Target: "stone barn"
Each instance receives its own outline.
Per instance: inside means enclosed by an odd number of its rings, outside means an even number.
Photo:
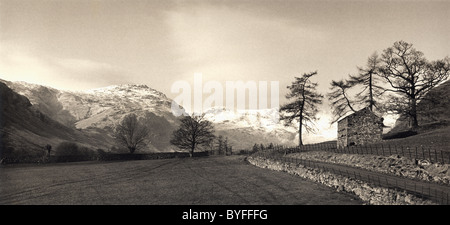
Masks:
[[[374,113],[367,107],[350,115],[338,121],[338,126],[337,147],[341,148],[354,145],[361,145],[373,143],[378,142],[382,140],[383,124],[383,118],[378,116]]]

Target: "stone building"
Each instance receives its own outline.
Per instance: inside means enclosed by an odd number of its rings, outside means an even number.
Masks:
[[[378,142],[382,140],[383,124],[383,118],[376,115],[367,107],[348,116],[338,121],[338,128],[337,147],[341,148],[354,145],[363,145]]]

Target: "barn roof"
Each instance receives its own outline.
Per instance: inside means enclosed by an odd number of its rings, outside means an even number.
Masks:
[[[348,115],[345,117],[339,120],[338,123],[347,118],[357,116],[357,115],[369,113],[370,114],[381,119],[384,119],[380,116],[379,116],[372,111],[371,111],[369,107],[366,107],[364,108],[349,115]]]

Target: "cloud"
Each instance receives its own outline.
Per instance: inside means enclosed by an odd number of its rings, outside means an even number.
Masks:
[[[258,80],[262,77],[274,77],[274,74],[285,74],[286,71],[280,71],[280,68],[298,71],[300,59],[305,58],[308,53],[307,49],[311,42],[320,42],[324,40],[325,34],[275,17],[264,17],[247,11],[234,8],[205,5],[198,5],[183,9],[179,9],[168,13],[166,21],[170,30],[170,37],[175,50],[179,56],[177,63],[188,70],[186,74],[191,77],[194,72],[200,72],[218,79],[225,78],[229,80],[243,79],[244,75],[248,79]]]
[[[94,88],[101,86],[105,86],[125,82],[131,82],[126,80],[126,72],[120,68],[109,64],[85,59],[65,58],[58,58],[45,54],[39,53],[29,49],[12,44],[1,44],[0,51],[0,76],[4,79],[12,81],[24,81],[32,83],[51,86],[59,89],[72,90],[76,90]]]

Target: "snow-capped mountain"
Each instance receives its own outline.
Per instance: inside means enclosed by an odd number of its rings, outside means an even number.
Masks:
[[[171,111],[172,100],[162,93],[145,85],[116,85],[79,92],[59,90],[49,87],[21,82],[15,82],[3,81],[14,91],[27,97],[33,106],[54,120],[60,123],[86,133],[104,134],[107,145],[114,146],[112,132],[117,123],[127,114],[134,113],[138,115],[140,119],[150,127],[153,132],[149,147],[149,151],[171,151],[175,149],[169,142],[173,131],[178,128],[179,122],[178,118],[173,115]],[[235,112],[213,108],[206,112],[206,117],[215,124],[216,135],[223,135],[235,149],[248,149],[255,143],[293,144],[296,135],[295,130],[288,128],[277,122],[277,109],[260,110],[256,111]]]
[[[169,114],[172,100],[168,99],[164,94],[153,89],[145,85],[116,85],[103,88],[94,89],[83,92],[63,92],[60,99],[64,106],[64,109],[68,111],[76,117],[77,121],[75,124],[76,128],[82,129],[91,128],[113,128],[118,121],[126,114],[133,112],[142,115],[147,111],[153,113],[157,116],[167,116],[173,119]]]
[[[250,110],[234,111],[222,108],[211,108],[205,112],[205,117],[216,125],[217,132],[227,137],[229,136],[236,137],[231,139],[231,145],[240,146],[239,142],[245,139],[246,146],[250,143],[262,143],[266,144],[271,143],[285,145],[294,145],[297,133],[295,128],[284,126],[280,120],[279,122],[278,108],[255,110]]]
[[[228,109],[222,108],[209,108],[205,113],[206,118],[211,121],[215,123],[221,123],[225,124],[231,122],[237,126],[242,127],[252,127],[264,129],[268,131],[271,131],[278,128],[281,128],[282,125],[279,123],[278,108],[257,110],[249,110],[233,111]]]
[[[0,160],[6,155],[16,159],[22,159],[26,161],[31,158],[41,158],[43,151],[43,146],[48,145],[55,146],[62,142],[67,141],[76,142],[81,145],[93,149],[104,148],[108,148],[108,138],[103,135],[94,133],[86,133],[66,126],[54,120],[47,115],[41,112],[36,106],[32,105],[28,98],[19,94],[10,88],[5,83],[0,81],[0,150]]]

